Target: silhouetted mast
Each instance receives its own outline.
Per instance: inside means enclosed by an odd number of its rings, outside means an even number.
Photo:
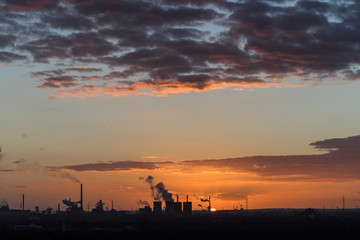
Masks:
[[[83,210],[83,186],[81,183],[80,196],[81,194],[80,199],[80,209]]]

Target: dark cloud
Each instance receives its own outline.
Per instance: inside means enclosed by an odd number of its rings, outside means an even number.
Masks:
[[[76,78],[75,78],[72,76],[63,75],[59,75],[59,76],[48,77],[43,80],[43,84],[42,84],[36,87],[39,88],[56,88],[54,89],[61,88],[61,87],[68,88],[72,87],[79,84],[76,83]]]
[[[359,80],[360,50],[359,46],[360,32],[360,3],[350,0],[344,5],[335,1],[297,0],[288,1],[276,0],[247,0],[241,1],[219,0],[165,0],[161,1],[139,0],[100,1],[80,0],[37,0],[33,1],[17,0],[0,0],[0,24],[5,28],[0,36],[0,62],[26,61],[30,57],[36,63],[62,63],[62,69],[55,69],[53,64],[43,74],[37,87],[56,89],[57,93],[51,97],[97,95],[101,93],[115,95],[140,94],[165,95],[169,93],[196,91],[203,91],[228,87],[287,85],[295,78],[300,80],[319,79]],[[91,72],[104,72],[98,76],[87,76]],[[92,85],[84,84],[81,80],[92,80]],[[281,76],[281,81],[271,80],[273,76]],[[91,66],[80,69],[75,66]],[[37,78],[41,74],[32,74]]]
[[[20,49],[25,50],[31,53],[35,62],[43,62],[47,63],[52,58],[58,58],[63,59],[71,57],[71,51],[72,41],[68,38],[63,36],[57,35],[48,35],[46,37],[32,41],[30,41],[24,44],[19,46]]]
[[[360,156],[360,136],[352,136],[354,137],[329,139],[312,143],[310,145],[322,150],[329,150],[330,152],[324,154],[314,155],[300,155],[278,156],[258,156],[234,158],[214,160],[202,160],[182,161],[186,166],[197,167],[208,167],[216,169],[220,171],[232,171],[242,173],[254,174],[264,180],[284,180],[305,181],[309,180],[316,181],[331,181],[360,180],[360,161],[358,160]]]
[[[146,162],[126,161],[121,161],[117,162],[114,162],[86,164],[72,165],[57,167],[49,167],[49,169],[64,169],[76,171],[123,171],[140,169],[153,170],[157,169],[160,167],[157,165],[166,164],[171,164],[173,163],[169,161],[161,162]]]
[[[194,22],[195,21],[207,21],[219,16],[219,13],[211,9],[191,8],[187,7],[171,8],[166,8],[155,2],[149,1],[128,1],[96,1],[90,4],[81,4],[77,5],[77,10],[86,16],[97,16],[101,15],[100,20],[103,23],[117,23],[114,18],[115,16],[121,24],[132,24],[136,26],[142,25],[145,26],[159,26],[173,24],[177,24],[182,25]],[[107,13],[106,16],[102,14]]]
[[[170,4],[187,4],[200,5],[211,4],[216,3],[225,2],[225,0],[164,0],[165,3]]]
[[[7,63],[19,60],[23,60],[28,59],[26,58],[28,57],[24,56],[18,54],[5,51],[0,51],[0,62],[5,62]]]
[[[43,21],[52,26],[50,27],[62,29],[77,30],[88,30],[95,27],[95,26],[93,22],[87,18],[81,16],[64,15],[60,16],[45,16],[43,17]]]
[[[330,151],[334,154],[341,154],[345,153],[352,154],[357,155],[355,154],[360,154],[360,148],[359,150],[360,142],[360,136],[351,136],[353,137],[344,138],[340,138],[328,139],[311,143],[310,146],[312,146],[320,150],[325,150]]]
[[[17,172],[17,170],[11,169],[0,169],[0,172]]]
[[[16,38],[15,36],[11,35],[0,35],[0,48],[2,48],[13,44]]]
[[[54,7],[58,5],[59,0],[2,0],[0,3],[6,4],[5,5],[2,10],[5,11],[29,11],[40,10],[49,9]]]
[[[307,1],[302,0],[297,3],[297,7],[300,8],[301,8],[306,11],[309,11],[322,12],[320,13],[328,11],[330,9],[330,5],[329,4],[325,2],[315,1]]]

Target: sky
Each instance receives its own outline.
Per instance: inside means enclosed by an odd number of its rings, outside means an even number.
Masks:
[[[188,195],[196,211],[207,206],[200,200],[211,196],[212,206],[218,209],[244,208],[247,197],[249,209],[272,208],[335,208],[343,206],[343,195],[346,200],[346,207],[355,208],[360,205],[360,133],[358,129],[360,118],[359,104],[360,76],[360,2],[351,0],[332,1],[278,0],[6,0],[0,0],[0,200],[6,200],[11,208],[20,208],[21,196],[25,194],[25,208],[34,210],[35,206],[56,208],[63,199],[79,200],[79,182],[84,185],[84,204],[92,209],[98,200],[103,200],[108,208],[114,201],[114,208],[121,210],[138,209],[140,200],[151,203],[154,199],[149,182],[144,181],[151,175],[154,184],[162,182],[175,200],[178,194],[181,202]]]

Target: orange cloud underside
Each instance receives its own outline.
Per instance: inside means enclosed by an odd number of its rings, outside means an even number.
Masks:
[[[233,82],[221,82],[214,80],[208,83],[207,85],[202,88],[197,88],[195,84],[189,83],[171,82],[167,83],[165,81],[158,85],[151,84],[144,82],[135,82],[129,86],[118,86],[116,85],[100,86],[93,85],[89,86],[84,85],[76,86],[70,89],[66,88],[62,88],[56,93],[47,95],[52,98],[73,97],[91,97],[103,95],[120,96],[125,96],[133,94],[140,95],[146,95],[150,96],[163,97],[169,94],[175,94],[195,92],[201,92],[235,87],[248,88],[259,88],[282,87],[304,87],[304,84],[291,84],[287,82],[272,82],[268,83],[244,82],[239,83]]]

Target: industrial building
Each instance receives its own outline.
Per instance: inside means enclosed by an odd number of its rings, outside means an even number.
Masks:
[[[146,206],[143,208],[139,208],[139,214],[151,214],[152,212],[152,210],[148,204],[147,206]]]
[[[83,186],[84,185],[80,184],[80,201],[71,201],[71,197],[68,201],[67,199],[61,201],[67,206],[67,207],[66,211],[72,213],[84,212],[83,211]]]
[[[177,200],[176,202],[172,201],[165,201],[165,209],[164,213],[167,215],[171,215],[182,216],[180,215],[188,216],[192,215],[192,202],[189,202],[188,199],[188,195],[186,201],[187,202],[179,202],[179,196],[177,196]],[[154,201],[153,204],[153,212],[159,214],[163,213],[162,208],[162,202],[160,201]],[[139,210],[140,211],[141,207]]]
[[[161,214],[162,212],[162,202],[160,201],[154,201],[153,204],[153,212],[157,214]]]

